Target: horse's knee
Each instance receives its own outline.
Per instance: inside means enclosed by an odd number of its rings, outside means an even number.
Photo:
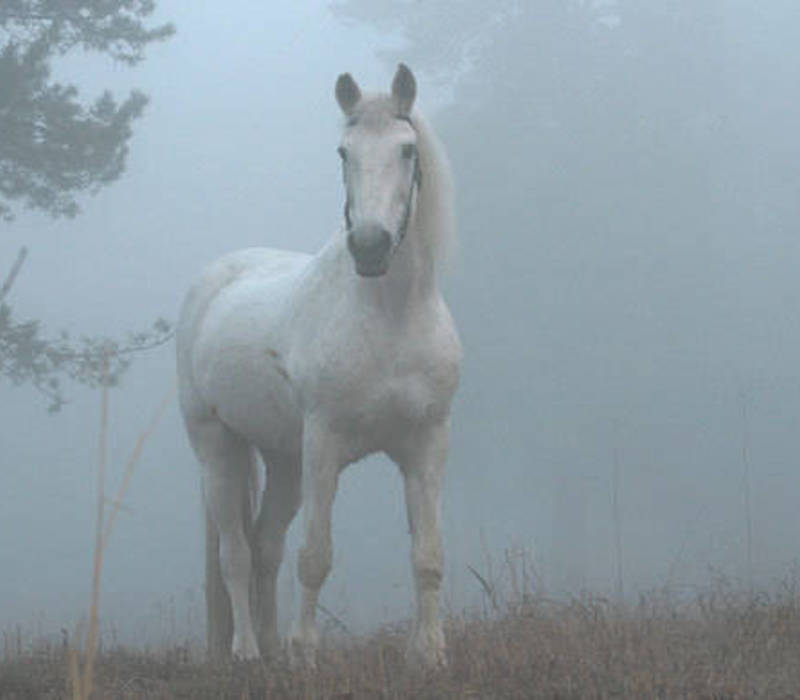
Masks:
[[[284,506],[280,507],[273,501],[262,506],[263,519],[260,517],[257,527],[256,534],[257,539],[256,552],[259,568],[266,572],[277,572],[282,562],[284,553],[286,531],[298,508]]]
[[[419,544],[413,548],[412,557],[412,564],[417,584],[423,588],[439,588],[441,584],[443,568],[443,557],[441,547],[438,543],[431,543],[431,546],[423,546]]]
[[[307,545],[301,549],[298,555],[298,575],[301,583],[308,588],[319,589],[330,571],[332,560],[332,549],[330,541],[316,546]]]
[[[419,565],[415,563],[414,568],[414,572],[417,583],[417,585],[424,589],[440,589],[443,574],[441,565]]]
[[[284,536],[276,538],[269,538],[261,541],[258,545],[258,564],[259,568],[262,573],[276,575],[282,563],[284,552]]]

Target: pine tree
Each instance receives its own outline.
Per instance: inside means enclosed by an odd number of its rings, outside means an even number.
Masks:
[[[167,38],[175,32],[171,24],[149,27],[144,24],[155,8],[154,0],[4,0],[0,6],[0,218],[10,223],[20,205],[58,217],[75,217],[79,212],[78,195],[95,192],[117,180],[124,171],[133,121],[142,115],[148,98],[136,90],[119,102],[108,90],[89,103],[82,100],[77,86],[52,80],[52,61],[74,50],[92,51],[131,66],[142,60],[147,45]],[[15,319],[7,299],[28,252],[23,248],[0,287],[0,374],[15,384],[29,383],[50,398],[50,410],[57,410],[64,402],[60,381],[64,376],[91,386],[107,381],[115,382],[130,363],[130,354],[165,341],[170,335],[169,324],[159,319],[149,331],[132,334],[125,340],[85,337],[76,342],[63,332],[56,340],[44,336],[39,322]]]

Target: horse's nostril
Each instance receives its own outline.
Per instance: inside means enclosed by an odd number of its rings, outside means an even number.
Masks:
[[[378,225],[362,225],[349,233],[347,239],[348,248],[355,262],[356,270],[361,276],[370,277],[380,276],[386,272],[392,246],[392,238],[390,232]]]
[[[355,230],[350,233],[347,240],[349,249],[354,258],[366,261],[377,261],[381,259],[389,252],[392,243],[391,234],[382,227],[374,226],[366,226]]]
[[[376,249],[381,255],[385,255],[389,250],[391,246],[392,239],[390,233],[384,229],[381,229],[378,242],[376,244]]]

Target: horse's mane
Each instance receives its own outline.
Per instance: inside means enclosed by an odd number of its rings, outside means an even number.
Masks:
[[[422,178],[415,214],[415,227],[427,235],[433,258],[440,267],[449,261],[454,251],[456,224],[453,181],[451,166],[443,147],[428,121],[416,108],[412,113],[411,120],[417,134],[417,142]]]

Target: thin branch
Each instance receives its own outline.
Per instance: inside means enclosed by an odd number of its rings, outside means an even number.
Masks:
[[[110,354],[117,356],[126,355],[149,350],[165,344],[173,339],[175,334],[174,329],[162,337],[147,343],[128,345],[115,350]]]
[[[491,603],[494,610],[498,612],[499,608],[495,594],[494,587],[490,585],[486,578],[479,573],[475,568],[468,564],[467,568],[473,575],[477,579]]]
[[[115,499],[110,501],[111,507],[102,536],[101,547],[105,548],[112,532],[116,518],[120,510],[125,510],[124,497],[130,483],[134,468],[139,459],[146,442],[157,426],[176,391],[176,387],[172,386],[164,396],[156,411],[149,425],[139,434],[134,450],[125,467],[122,480]]]
[[[132,354],[153,349],[165,344],[174,338],[174,330],[168,332],[164,335],[153,340],[139,344],[133,342],[120,348],[113,348],[113,346],[104,347],[101,351],[88,349],[79,351],[65,350],[48,350],[48,354],[54,359],[61,360],[88,360],[96,358],[98,354],[106,355],[110,358]]]
[[[0,301],[2,301],[7,295],[11,289],[26,258],[28,252],[27,247],[23,246],[18,253],[17,257],[0,289]]]
[[[345,633],[352,636],[353,632],[349,628],[342,620],[331,611],[323,605],[321,603],[317,603],[317,609],[329,618],[335,625],[337,627]]]
[[[87,654],[81,690],[85,700],[89,700],[93,684],[94,676],[93,672],[99,634],[99,609],[100,583],[103,561],[103,557],[105,510],[105,479],[107,448],[107,434],[109,395],[108,381],[104,381],[102,392],[100,430],[98,445],[97,495],[97,509],[96,514],[94,559]],[[108,357],[103,357],[103,373],[105,379],[108,375]]]

